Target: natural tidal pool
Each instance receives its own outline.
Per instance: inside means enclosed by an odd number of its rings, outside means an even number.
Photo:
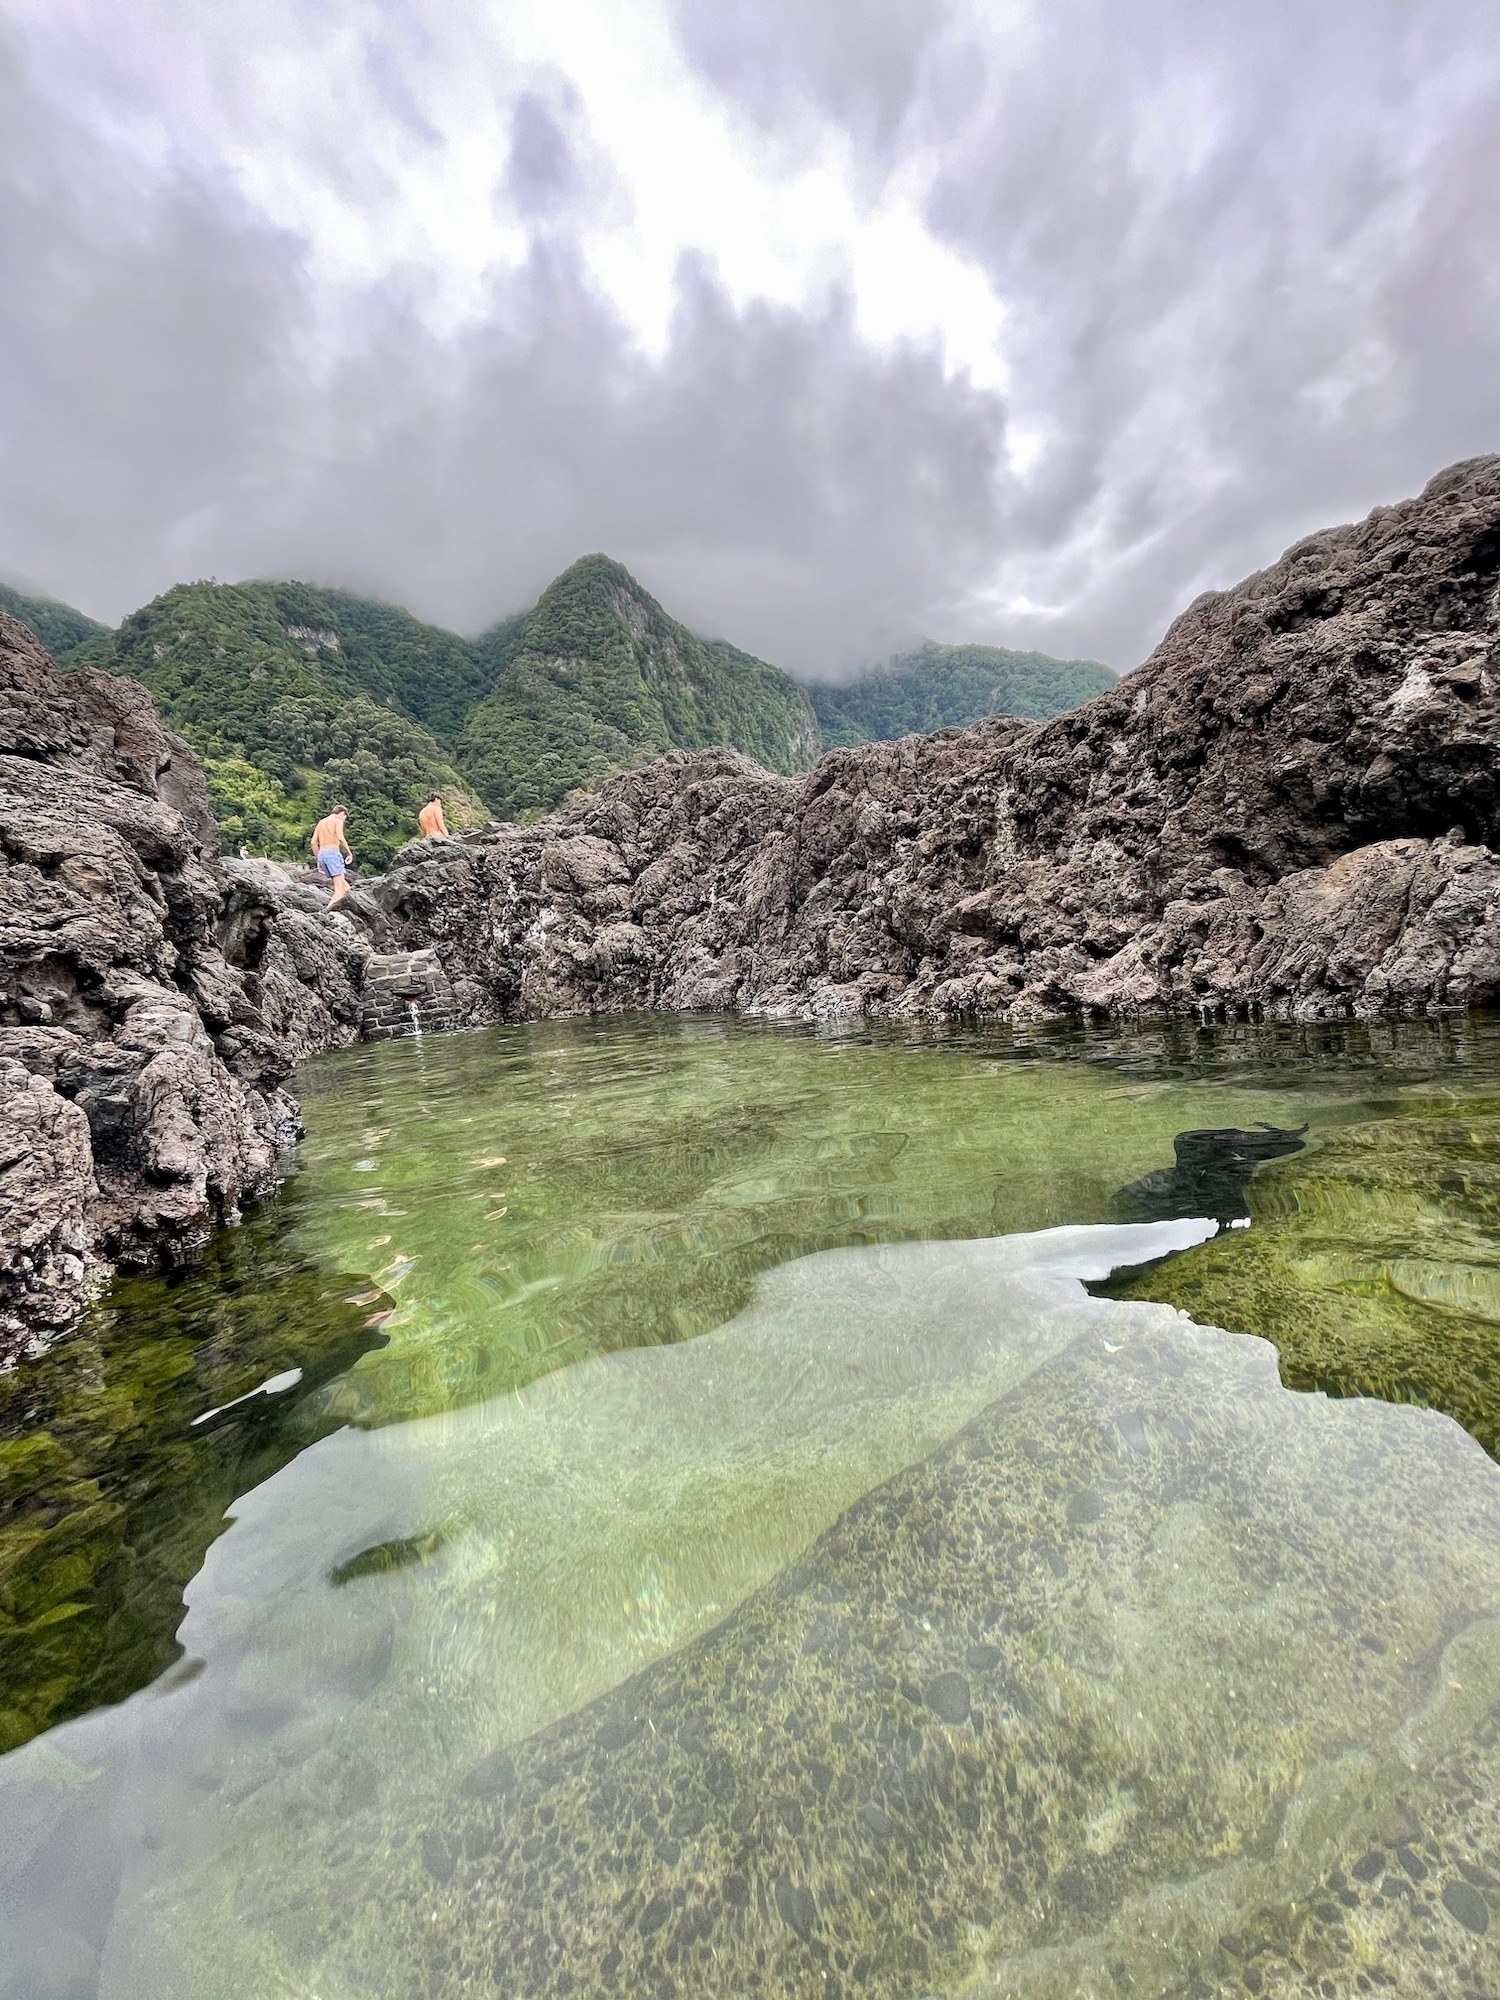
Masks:
[[[549,1024],[353,1049],[299,1075],[308,1131],[287,1186],[185,1273],[121,1279],[72,1340],[0,1380],[0,1993],[4,2000],[393,1996],[1073,1996],[1500,1992],[1500,1065],[1500,1024],[1471,1020],[1299,1029],[903,1033],[656,1018]]]

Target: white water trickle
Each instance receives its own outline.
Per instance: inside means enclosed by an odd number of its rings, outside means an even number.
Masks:
[[[421,1040],[423,1031],[421,1026],[420,1007],[418,1000],[412,999],[407,1002],[407,1008],[411,1022],[412,1035],[416,1039]]]

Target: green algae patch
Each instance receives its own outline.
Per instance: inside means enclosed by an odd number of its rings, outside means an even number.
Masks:
[[[171,1277],[121,1277],[65,1344],[0,1376],[0,1752],[13,1749],[40,1730],[102,1702],[118,1701],[162,1672],[177,1658],[183,1594],[237,1494],[267,1477],[319,1432],[305,1417],[303,1396],[350,1365],[376,1337],[344,1296],[349,1289],[299,1257],[277,1252],[282,1216],[265,1210],[239,1230],[222,1232],[197,1266]],[[300,1368],[302,1395],[257,1399],[257,1386]]]
[[[1287,1385],[1342,1396],[1368,1396],[1440,1409],[1465,1427],[1494,1456],[1500,1456],[1500,1094],[1478,1090],[1441,1104],[1414,1104],[1408,1114],[1329,1128],[1315,1135],[1306,1152],[1264,1167],[1249,1186],[1250,1229],[1233,1230],[1158,1267],[1109,1283],[1111,1296],[1162,1299],[1202,1321],[1263,1337],[1276,1345]]]

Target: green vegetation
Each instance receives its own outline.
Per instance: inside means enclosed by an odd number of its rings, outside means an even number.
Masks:
[[[17,619],[31,630],[56,660],[61,661],[69,654],[93,640],[107,638],[108,628],[69,606],[49,598],[32,596],[0,583],[0,611]]]
[[[1041,720],[1072,708],[1115,685],[1117,677],[1102,664],[980,645],[947,646],[925,641],[919,648],[876,666],[848,685],[812,684],[808,688],[826,749],[970,724],[991,713]]]
[[[451,732],[484,685],[484,669],[463,641],[394,608],[307,584],[179,585],[134,614],[82,659],[140,680],[202,757],[226,850],[249,849],[281,858],[304,859],[311,828],[324,808],[339,798],[351,807],[351,836],[358,858],[379,868],[415,833],[415,814],[426,795],[440,789],[454,830],[483,822],[484,812],[435,732]]]
[[[554,809],[569,794],[670,750],[731,745],[782,774],[809,769],[823,749],[969,722],[993,710],[1044,718],[1114,684],[1105,667],[979,646],[926,646],[879,666],[848,687],[802,686],[775,667],[675,622],[619,563],[591,554],[558,576],[532,610],[506,618],[471,642],[376,600],[297,582],[178,585],[110,630],[66,606],[0,589],[0,607],[23,619],[65,667],[91,665],[137,678],[202,757],[225,848],[301,860],[315,819],[338,797],[351,807],[351,839],[360,862],[380,869],[415,832],[415,814],[428,793],[441,790],[455,832],[493,817],[526,821]]]
[[[225,847],[301,859],[317,815],[338,797],[351,807],[351,841],[364,864],[381,868],[415,831],[415,812],[429,792],[440,790],[454,831],[495,817],[536,818],[575,790],[672,748],[733,744],[777,771],[807,769],[819,754],[818,728],[804,691],[782,672],[721,642],[705,642],[671,619],[619,565],[599,556],[585,558],[554,581],[533,611],[502,621],[471,643],[383,603],[300,583],[178,585],[109,632],[88,622],[89,643],[64,655],[66,665],[95,665],[139,679],[202,758]]]
[[[551,584],[525,621],[509,621],[481,639],[474,649],[496,668],[494,690],[469,716],[461,748],[461,763],[494,811],[508,818],[528,817],[557,804],[568,792],[675,747],[693,749],[731,743],[774,771],[809,769],[820,751],[819,731],[804,690],[786,674],[722,642],[706,642],[671,619],[622,566],[599,554],[580,559]]]

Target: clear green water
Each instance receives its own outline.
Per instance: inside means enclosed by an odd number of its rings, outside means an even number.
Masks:
[[[0,1708],[12,1753],[0,1759],[0,1996],[349,1995],[1161,1993],[1496,1990],[1500,1905],[1500,1475],[1475,1441],[1494,1448],[1500,1032],[1484,1022],[1369,1030],[840,1038],[772,1025],[654,1020],[541,1026],[350,1051],[301,1076],[309,1134],[288,1189],[187,1277],[122,1282],[76,1341],[0,1382]],[[1298,1138],[1245,1141],[1262,1121]]]

